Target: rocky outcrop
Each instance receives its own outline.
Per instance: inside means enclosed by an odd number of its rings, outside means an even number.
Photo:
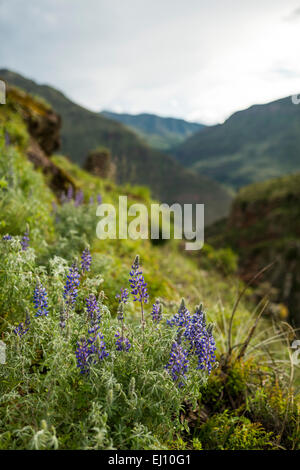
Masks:
[[[76,187],[71,177],[60,168],[51,160],[50,155],[60,148],[60,135],[61,119],[59,115],[55,113],[49,105],[41,100],[30,95],[14,87],[7,86],[7,105],[18,111],[26,124],[29,136],[26,152],[28,159],[33,163],[36,168],[41,168],[44,174],[47,175],[47,180],[51,188],[55,193],[60,194],[70,186]]]
[[[109,150],[101,147],[89,152],[84,165],[84,169],[85,169],[94,175],[101,178],[108,178],[112,179],[114,171],[114,164],[112,163],[111,154]]]

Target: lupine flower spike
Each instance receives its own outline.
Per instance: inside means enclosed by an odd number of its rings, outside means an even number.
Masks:
[[[123,334],[118,331],[115,335],[116,341],[116,347],[117,351],[123,351],[128,352],[131,347],[131,345],[130,341],[125,337],[121,335]]]
[[[21,247],[23,251],[26,251],[28,249],[29,245],[30,238],[29,237],[29,232],[27,229],[23,236],[21,240]]]
[[[119,299],[119,303],[123,302],[125,304],[127,303],[129,295],[128,289],[121,288],[120,292],[121,293],[116,295],[116,299]]]
[[[212,333],[213,325],[206,326],[206,318],[205,313],[202,309],[202,305],[200,305],[196,310],[194,314],[191,318],[191,320],[185,331],[184,335],[190,343],[190,353],[196,355],[198,359],[198,369],[205,370],[210,374],[213,364],[216,360],[215,353],[216,348],[214,339]]]
[[[48,316],[48,303],[47,294],[46,290],[40,282],[38,282],[34,290],[34,296],[33,300],[34,304],[34,308],[36,309],[36,313],[35,316],[37,317],[44,316]]]
[[[76,208],[77,207],[79,206],[83,203],[84,199],[84,195],[82,190],[80,190],[76,192],[74,204]]]
[[[67,196],[67,201],[70,202],[72,201],[73,197],[73,187],[71,185],[68,187]]]
[[[2,238],[3,241],[7,241],[12,240],[12,236],[8,234],[6,236],[5,234]]]
[[[88,298],[86,298],[86,304],[88,315],[90,322],[94,325],[95,323],[99,324],[101,319],[100,310],[100,308],[96,298],[94,294],[90,294]]]
[[[182,345],[177,342],[173,342],[172,349],[170,355],[170,359],[167,365],[166,364],[166,369],[168,369],[171,376],[173,380],[177,385],[178,387],[182,387],[184,384],[183,380],[187,377],[185,375],[188,370],[188,366],[189,362],[188,357],[188,351],[183,348]]]
[[[87,248],[82,252],[81,261],[81,269],[83,273],[89,271],[91,265],[92,259],[89,248]]]
[[[151,316],[152,314],[152,321],[157,324],[161,321],[162,317],[162,306],[158,298],[156,301],[153,305],[152,311]]]
[[[178,312],[169,320],[167,320],[167,324],[170,326],[178,326],[180,330],[180,328],[185,328],[188,326],[191,319],[190,313],[186,308],[184,299],[182,299]]]
[[[145,324],[144,317],[144,313],[143,304],[148,302],[149,296],[147,288],[147,284],[144,279],[142,272],[140,269],[140,265],[139,256],[137,255],[132,266],[132,270],[130,272],[130,277],[129,281],[131,289],[131,293],[134,297],[134,301],[140,302],[141,306],[142,319],[141,321],[143,330]]]
[[[77,366],[80,370],[80,374],[85,374],[89,372],[89,347],[87,341],[83,338],[79,340],[77,344],[77,348],[75,352],[77,362]]]
[[[67,276],[66,285],[65,283],[64,291],[63,295],[67,305],[72,307],[75,303],[78,293],[78,289],[80,282],[80,276],[76,264],[74,263],[71,267]]]
[[[28,312],[26,312],[26,317],[25,322],[22,322],[13,330],[15,334],[21,338],[24,335],[28,332],[30,324],[30,317]]]

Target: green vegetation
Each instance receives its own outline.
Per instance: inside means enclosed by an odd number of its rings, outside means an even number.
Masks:
[[[300,324],[299,305],[300,284],[298,275],[300,263],[299,238],[300,228],[300,174],[296,173],[251,185],[241,189],[234,202],[229,219],[225,221],[219,221],[207,230],[207,240],[216,249],[230,249],[239,255],[239,272],[244,280],[248,280],[261,269],[272,263],[271,267],[259,280],[256,292],[258,298],[267,295],[271,301],[269,314],[289,319],[293,326],[298,328]]]
[[[106,117],[124,124],[138,135],[151,147],[160,150],[169,150],[184,141],[185,139],[194,134],[205,126],[201,124],[189,122],[181,119],[162,117],[145,113],[136,115],[116,113],[109,111],[104,111],[100,113]]]
[[[150,240],[99,240],[95,238],[97,194],[101,194],[102,201],[117,204],[119,194],[126,194],[130,203],[142,202],[148,206],[152,202],[148,189],[129,185],[123,186],[92,176],[63,156],[55,155],[52,160],[76,182],[77,193],[62,201],[50,191],[45,176],[28,162],[25,153],[26,129],[17,112],[11,112],[8,120],[2,115],[3,128],[10,131],[11,145],[6,145],[1,134],[0,159],[0,252],[1,256],[0,285],[1,337],[6,345],[7,361],[0,365],[0,449],[241,449],[299,449],[299,402],[294,393],[294,366],[290,359],[289,340],[292,336],[291,329],[262,317],[255,326],[262,305],[255,306],[246,298],[241,299],[233,317],[232,310],[237,298],[237,280],[233,275],[237,259],[232,251],[207,247],[197,256],[188,256],[182,251],[180,241],[171,241],[153,246]],[[201,300],[204,304],[208,321],[214,322],[217,360],[210,376],[203,370],[196,370],[193,356],[184,386],[179,388],[166,368],[177,331],[165,323],[178,311],[182,295],[192,315]],[[151,301],[145,305],[146,328],[142,329],[140,303],[129,300],[125,306],[125,333],[132,346],[129,351],[117,350],[115,334],[121,328],[118,295],[122,287],[130,289],[128,282],[130,265],[138,252]],[[88,311],[85,298],[95,294],[101,314],[100,327],[108,356],[89,364],[89,374],[80,374],[75,352],[81,339],[89,334]],[[81,252],[89,246],[92,258],[90,271],[80,274],[80,283],[74,307],[67,307],[67,299],[64,295],[67,277],[73,262],[80,264]],[[40,282],[47,292],[48,315],[37,316],[33,294]],[[158,297],[163,306],[163,317],[158,325],[152,322],[152,305]],[[22,250],[23,235],[29,227],[29,248]],[[21,336],[14,331],[21,322],[30,329]],[[80,189],[84,198],[77,202]]]
[[[182,164],[229,186],[236,189],[248,184],[280,176],[300,170],[300,161],[299,157],[300,147],[299,131],[300,127],[300,111],[299,106],[294,105],[289,97],[263,105],[257,105],[234,114],[222,124],[206,128],[189,138],[172,152]]]

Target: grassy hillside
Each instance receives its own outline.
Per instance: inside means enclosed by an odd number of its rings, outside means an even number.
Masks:
[[[192,168],[233,188],[239,188],[250,183],[264,180],[300,170],[300,107],[292,103],[291,98],[287,97],[264,105],[256,105],[234,114],[221,125],[209,127],[189,138],[174,151],[179,161],[187,167]]]
[[[116,179],[117,183],[143,184],[149,187],[153,196],[161,201],[168,203],[204,203],[206,207],[206,223],[210,223],[228,213],[231,200],[229,192],[218,183],[185,169],[171,157],[149,148],[136,135],[121,124],[106,118],[98,113],[91,112],[75,104],[54,88],[36,83],[8,70],[0,70],[0,77],[15,86],[19,87],[32,94],[40,96],[47,100],[62,117],[62,152],[67,155],[75,162],[82,165],[89,151],[94,149],[100,145],[104,145],[111,150],[116,169]]]
[[[159,150],[168,150],[183,142],[186,139],[206,126],[198,123],[188,122],[182,119],[179,119],[167,117],[162,117],[152,114],[143,113],[136,115],[120,113],[116,113],[109,111],[103,111],[101,114],[111,119],[122,123],[138,134],[149,146]]]
[[[290,351],[286,344],[292,331],[279,323],[273,325],[265,318],[257,319],[261,309],[243,298],[231,315],[237,297],[235,277],[221,275],[215,268],[217,250],[213,257],[186,257],[178,241],[153,246],[150,240],[100,240],[94,235],[97,223],[96,208],[101,201],[116,204],[120,194],[126,194],[132,204],[137,201],[151,204],[149,192],[141,187],[123,186],[90,175],[61,155],[53,156],[54,163],[76,183],[77,194],[68,193],[58,200],[48,187],[46,177],[26,159],[28,132],[17,106],[8,114],[1,106],[0,167],[0,252],[1,256],[0,287],[1,337],[6,347],[6,361],[0,363],[0,449],[299,449],[299,404],[294,396],[293,366],[289,359]],[[138,301],[134,301],[137,282],[133,260],[138,252],[140,256],[140,268],[148,286],[138,287]],[[4,131],[9,131],[10,142],[6,141]],[[115,296],[125,289],[122,294],[122,302]],[[200,301],[205,304],[206,321]],[[214,340],[216,345],[216,361],[214,357]]]

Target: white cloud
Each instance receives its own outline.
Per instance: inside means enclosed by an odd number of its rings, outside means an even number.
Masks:
[[[83,2],[79,0],[5,0],[0,3],[0,30],[1,66],[13,69],[40,82],[46,82],[60,89],[77,102],[96,111],[103,108],[133,112],[152,112],[164,115],[171,115],[211,123],[221,121],[234,111],[258,102],[263,102],[300,92],[300,33],[297,21],[285,21],[290,16],[295,17],[300,0],[246,0],[239,2],[232,0],[212,0],[208,2],[200,0],[87,0]]]

